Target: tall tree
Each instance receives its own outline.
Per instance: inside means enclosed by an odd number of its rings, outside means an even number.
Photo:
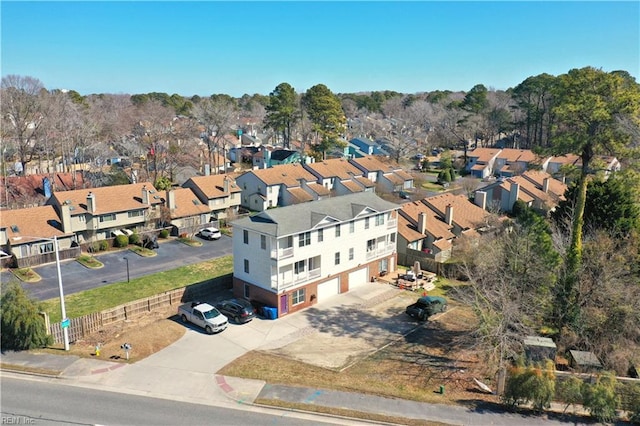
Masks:
[[[194,114],[198,121],[206,127],[204,139],[207,149],[208,159],[208,163],[213,165],[214,170],[218,171],[217,155],[226,156],[227,143],[227,139],[235,128],[237,123],[238,109],[237,101],[233,98],[227,95],[218,94],[201,100],[194,108]]]
[[[26,165],[35,158],[42,149],[41,128],[46,118],[46,112],[44,106],[43,98],[46,94],[43,84],[37,79],[29,76],[7,75],[1,79],[2,111],[2,137],[11,141],[15,147],[22,169],[22,173],[26,172]]]
[[[304,95],[302,99],[303,105],[308,115],[313,127],[316,137],[314,148],[322,157],[322,159],[326,158],[326,152],[336,147],[342,147],[340,139],[346,132],[346,119],[341,104],[340,99],[335,95],[323,84],[319,84],[310,88]]]
[[[293,87],[287,83],[281,83],[269,94],[269,102],[266,109],[265,125],[281,135],[283,146],[288,149],[290,146],[292,127],[300,119],[300,115],[297,96]]]
[[[14,281],[3,287],[0,307],[1,329],[1,342],[3,350],[25,350],[39,348],[43,347],[52,343],[53,339],[46,331],[44,320],[40,315],[41,310],[39,306],[35,301],[31,300],[25,290],[15,281]]]
[[[515,87],[512,93],[515,102],[522,114],[522,121],[517,122],[520,132],[520,147],[527,149],[531,149],[535,147],[548,147],[553,121],[553,93],[557,78],[548,74],[544,73],[539,75],[530,77]]]
[[[558,292],[561,317],[557,319],[557,326],[569,325],[574,327],[578,321],[577,292],[576,285],[582,258],[582,241],[588,179],[592,171],[592,161],[597,154],[619,155],[629,149],[630,136],[620,124],[622,120],[639,127],[640,123],[640,85],[630,81],[619,73],[609,73],[590,67],[572,70],[558,77],[553,112],[556,120],[553,127],[552,144],[552,152],[556,154],[574,153],[580,156],[582,164],[577,184],[577,192],[571,234],[571,242],[567,254],[566,271],[562,291]]]

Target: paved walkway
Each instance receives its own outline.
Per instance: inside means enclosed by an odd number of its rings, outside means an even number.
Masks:
[[[258,398],[329,407],[403,418],[429,420],[455,425],[526,425],[576,423],[575,419],[570,421],[544,417],[522,416],[517,414],[496,412],[488,408],[469,409],[464,407],[424,403],[362,394],[294,386],[271,385],[261,381],[218,375],[210,371],[218,371],[217,365],[207,367],[201,363],[182,360],[180,352],[176,353],[177,347],[186,346],[183,342],[171,346],[151,356],[133,364],[127,364],[65,355],[39,354],[27,352],[8,352],[0,354],[0,360],[5,370],[22,369],[42,372],[42,380],[60,380],[71,385],[174,400],[218,406],[235,407],[242,403],[249,410]],[[309,334],[309,326],[301,313],[295,313],[264,325],[271,327],[259,346],[279,347]],[[372,284],[361,290],[351,292],[331,299],[331,306],[353,305],[370,306],[392,298],[397,290],[390,291],[388,286]],[[236,327],[243,332],[256,333],[245,327]]]

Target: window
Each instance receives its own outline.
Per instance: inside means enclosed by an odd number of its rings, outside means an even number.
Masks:
[[[350,233],[354,233],[355,229],[355,222],[353,221],[352,220],[349,224],[349,229]]]
[[[266,236],[262,235],[261,236],[261,249],[265,250],[266,248]]]
[[[292,305],[296,305],[304,302],[305,300],[305,290],[306,289],[302,288],[297,290],[292,293]]]
[[[369,229],[369,219],[371,218],[367,217],[365,219],[364,225],[365,223],[364,227],[365,229]]]
[[[349,260],[353,260],[354,258],[354,250],[353,248],[349,248]]]
[[[249,272],[250,274],[249,261],[248,259],[244,259],[244,272],[248,274]]]
[[[248,244],[249,242],[249,235],[247,230],[243,230],[243,240],[244,244]]]
[[[339,265],[340,263],[340,252],[336,252],[334,256],[334,263],[335,265]]]
[[[250,299],[250,287],[249,285],[245,283],[244,286],[244,296],[246,299]]]
[[[370,252],[374,250],[376,245],[376,243],[375,239],[372,239],[367,241],[367,252]]]
[[[54,247],[53,243],[49,242],[50,243],[44,243],[39,245],[39,253],[42,254],[46,253],[50,253],[54,252]]]
[[[304,261],[300,261],[296,262],[294,266],[295,270],[295,274],[300,274],[304,272],[305,272],[306,265],[306,261],[302,260]]]
[[[318,242],[322,242],[323,240],[323,229],[319,229],[318,232]]]
[[[307,233],[303,233],[299,234],[299,247],[303,247],[311,244],[311,233],[309,232],[305,232]]]
[[[116,215],[114,214],[108,214],[100,216],[99,220],[100,222],[115,221],[116,219]]]
[[[142,217],[144,215],[142,210],[137,210],[133,211],[129,211],[127,212],[128,216],[128,218]]]
[[[378,226],[384,225],[384,214],[380,214],[375,216],[375,225]]]
[[[335,238],[340,237],[341,233],[340,225],[338,225],[340,224],[336,225],[335,230]]]
[[[77,215],[78,221],[83,223],[86,222],[86,219],[84,215],[79,215],[78,217]]]

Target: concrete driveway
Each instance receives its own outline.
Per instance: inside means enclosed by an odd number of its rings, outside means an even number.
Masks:
[[[189,327],[182,338],[168,347],[137,363],[164,369],[177,368],[176,362],[188,366],[189,370],[212,374],[245,353],[255,349],[268,350],[315,365],[332,368],[342,367],[347,361],[369,353],[389,342],[402,336],[417,325],[403,313],[407,298],[401,297],[405,292],[380,283],[368,283],[345,294],[335,296],[308,309],[273,320],[257,318],[248,323],[239,325],[231,323],[225,331],[214,335],[207,335],[198,329]]]

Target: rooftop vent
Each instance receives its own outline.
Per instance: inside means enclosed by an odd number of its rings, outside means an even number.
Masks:
[[[15,233],[19,232],[19,227],[16,225],[11,225],[11,228],[12,232],[16,232]]]

